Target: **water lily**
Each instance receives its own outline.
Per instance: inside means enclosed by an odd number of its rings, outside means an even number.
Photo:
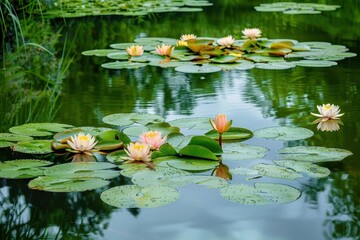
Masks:
[[[340,119],[338,118],[344,115],[344,113],[340,113],[340,109],[339,106],[332,104],[327,103],[329,104],[318,105],[317,108],[320,114],[312,113],[311,114],[317,117],[323,118],[322,119],[322,121],[326,121],[332,119]]]
[[[256,28],[244,28],[246,29],[242,30],[243,36],[244,34],[243,38],[252,40],[256,40],[255,39],[260,37],[262,32],[261,31],[260,29]]]
[[[217,42],[218,44],[222,46],[229,47],[233,44],[234,44],[235,40],[230,34],[229,36],[222,38],[218,39]]]
[[[170,45],[163,45],[165,44],[161,45],[160,47],[160,45],[156,47],[156,51],[159,55],[166,56],[170,57],[174,49],[174,47]]]
[[[188,46],[188,45],[187,41],[178,40],[176,45],[179,46]]]
[[[232,123],[232,120],[228,121],[227,122],[227,118],[225,114],[217,114],[215,118],[215,122],[211,119],[210,118],[210,122],[212,126],[218,133],[222,134],[222,133],[227,131],[230,127]]]
[[[97,141],[95,141],[95,137],[90,134],[85,134],[81,132],[77,135],[73,136],[71,136],[71,140],[67,140],[68,145],[72,148],[73,151],[78,153],[82,152],[86,153],[91,151],[95,146],[97,143]]]
[[[325,131],[330,131],[330,132],[334,131],[338,131],[340,128],[340,124],[343,124],[341,120],[339,119],[332,119],[325,121],[323,121],[323,118],[319,118],[314,121],[313,120],[313,125],[314,124],[318,123],[317,128],[318,130]]]
[[[232,120],[229,121],[228,122],[225,114],[217,114],[215,118],[215,122],[211,119],[210,118],[210,123],[214,129],[215,130],[219,133],[219,144],[221,148],[222,146],[222,134],[227,131],[228,131],[230,127],[232,124]]]
[[[146,162],[151,161],[151,154],[150,150],[151,150],[149,145],[144,143],[137,142],[135,143],[131,143],[124,149],[126,153],[129,156],[122,159],[127,160],[129,161],[127,162],[141,161]]]
[[[131,46],[130,46],[126,48],[126,52],[127,52],[129,56],[141,56],[143,54],[144,50],[143,46],[135,45]]]
[[[197,36],[193,34],[183,34],[180,38],[181,41],[185,41],[195,39],[197,38]]]
[[[157,131],[149,131],[142,133],[139,138],[140,142],[149,145],[151,149],[159,150],[160,146],[164,144],[167,138],[167,136],[166,136],[162,138],[161,136],[161,132]]]

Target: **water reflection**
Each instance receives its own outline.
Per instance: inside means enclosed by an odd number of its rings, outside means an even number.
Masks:
[[[330,132],[334,131],[338,131],[340,128],[340,124],[343,125],[342,121],[339,119],[332,119],[324,121],[323,122],[323,118],[319,118],[312,122],[312,124],[317,124],[317,129],[323,131],[330,131]]]

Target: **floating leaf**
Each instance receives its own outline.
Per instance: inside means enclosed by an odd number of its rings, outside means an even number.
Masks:
[[[269,150],[269,149],[259,146],[255,146],[246,144],[238,143],[227,143],[223,145],[223,149],[224,153],[222,155],[222,159],[225,160],[243,160],[254,159],[263,158]]]
[[[150,131],[157,131],[161,132],[162,136],[164,136],[168,134],[173,132],[175,133],[180,131],[178,127],[171,126],[170,124],[165,122],[160,122],[162,123],[149,124],[146,126],[132,126],[127,128],[123,130],[126,135],[133,136],[138,136],[145,132]]]
[[[315,164],[308,162],[304,162],[289,160],[278,160],[273,162],[276,164],[287,168],[290,168],[298,172],[302,172],[307,174],[308,176],[316,178],[320,178],[328,176],[331,172],[328,168],[319,166]]]
[[[241,167],[238,168],[230,169],[231,174],[242,175],[249,176],[254,175],[258,175],[259,173],[258,171],[253,169]]]
[[[290,62],[271,62],[267,63],[257,63],[256,62],[255,67],[261,69],[278,70],[281,70],[288,69],[296,67],[296,64],[294,64]]]
[[[113,125],[124,126],[130,125],[134,123],[138,123],[144,125],[148,124],[149,123],[159,123],[164,122],[164,118],[158,115],[153,114],[137,113],[118,113],[116,114],[112,114],[104,117],[102,120],[105,123]]]
[[[32,140],[33,138],[29,136],[17,134],[7,133],[0,133],[0,141],[16,142],[21,141],[25,141]]]
[[[280,140],[287,141],[291,141],[309,138],[309,137],[313,136],[314,132],[310,130],[305,128],[297,127],[291,127],[282,126],[278,127],[270,127],[264,128],[254,131],[255,136],[258,137],[268,139]]]
[[[51,162],[42,160],[32,159],[17,159],[19,160],[15,160],[0,162],[0,178],[20,179],[33,178],[38,176],[43,175],[44,169],[41,167],[46,166],[52,164]]]
[[[180,149],[178,153],[183,156],[190,157],[198,158],[202,159],[206,159],[211,160],[218,161],[218,159],[217,157],[212,151],[205,147],[197,145],[189,145]]]
[[[147,66],[147,63],[131,62],[125,62],[115,61],[117,62],[113,62],[105,63],[101,65],[103,68],[110,69],[117,69],[115,70],[124,69],[134,69],[143,67]]]
[[[21,141],[13,145],[13,150],[19,152],[30,154],[43,154],[52,153],[53,151],[51,144],[52,140],[30,140],[28,141]]]
[[[158,185],[159,186],[150,186],[142,187],[134,185],[124,185],[117,187],[111,188],[103,192],[100,197],[102,201],[112,206],[120,208],[149,208],[163,206],[175,202],[179,198],[179,194],[177,190],[171,187]]]
[[[274,178],[277,178],[289,180],[295,180],[304,176],[290,169],[274,165],[262,163],[261,163],[253,166],[252,169],[258,171],[258,172],[260,175]]]
[[[8,130],[11,132],[17,134],[31,136],[48,136],[53,135],[54,132],[60,132],[73,127],[72,125],[55,123],[30,123],[22,125],[18,126],[12,127]]]
[[[180,128],[195,130],[208,130],[212,128],[209,121],[209,118],[201,117],[197,118],[181,118],[173,120],[168,122],[169,123],[173,126],[176,126]]]
[[[227,131],[222,134],[222,139],[225,140],[243,140],[251,138],[253,135],[252,131],[249,130],[245,128],[234,127],[230,127],[228,131]],[[210,130],[209,132],[205,133],[205,135],[211,138],[219,140],[219,133],[215,130]]]
[[[50,176],[39,177],[34,179],[29,182],[28,186],[32,189],[53,192],[80,192],[84,191],[91,190],[103,187],[109,184],[109,181],[97,178],[72,179],[67,179]]]
[[[223,152],[218,142],[209,137],[203,136],[193,136],[188,144],[191,145],[197,145],[205,147],[210,150],[214,153],[216,154],[220,154]]]
[[[337,65],[337,63],[333,61],[317,60],[301,60],[299,61],[293,61],[292,63],[296,64],[297,66],[308,67],[329,67]]]
[[[84,51],[83,50],[82,55],[87,56],[91,56],[106,57],[108,54],[113,53],[118,53],[119,51],[120,50],[110,49],[97,49],[93,50],[90,50]]]
[[[200,160],[188,158],[180,158],[182,159],[175,160],[171,160],[166,162],[169,166],[180,169],[190,171],[205,171],[210,170],[219,165],[219,162],[215,161],[204,160]]]
[[[278,204],[287,203],[297,200],[300,197],[301,193],[299,190],[293,187],[281,184],[269,183],[255,183],[254,187],[247,185],[242,184],[238,185],[230,185],[225,187],[221,189],[220,194],[225,198],[233,202],[236,202],[241,204],[252,205]]]
[[[211,65],[204,65],[200,66],[189,64],[190,65],[185,65],[179,66],[175,68],[175,71],[187,73],[212,73],[221,71],[222,69],[219,67]]]
[[[320,162],[339,161],[343,160],[346,157],[352,155],[352,152],[344,149],[332,148],[321,147],[315,146],[298,146],[294,147],[290,147],[279,149],[280,157],[283,159],[310,162],[316,163]]]

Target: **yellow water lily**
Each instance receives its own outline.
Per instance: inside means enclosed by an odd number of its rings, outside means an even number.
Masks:
[[[180,38],[181,41],[185,41],[195,39],[197,38],[197,36],[193,34],[183,34]]]
[[[244,28],[246,29],[242,30],[243,36],[243,38],[247,39],[254,40],[257,38],[261,37],[261,33],[262,33],[260,29],[258,28]]]
[[[159,55],[166,56],[170,57],[174,49],[174,46],[168,45],[164,45],[165,44],[161,45],[160,47],[160,45],[156,47],[156,51]]]
[[[188,46],[188,43],[186,41],[178,40],[176,43],[177,46]]]
[[[131,45],[133,46],[130,46],[126,48],[126,52],[127,52],[129,56],[141,56],[143,54],[144,50],[143,46],[135,45]]]
[[[327,103],[329,104],[318,105],[317,108],[319,112],[319,114],[315,113],[310,113],[314,116],[322,118],[322,121],[326,121],[332,119],[339,119],[342,115],[343,117],[344,113],[340,113],[340,109],[339,106],[332,104]]]
[[[222,38],[218,39],[217,42],[218,44],[222,46],[229,47],[233,44],[234,44],[235,40],[232,36],[233,35],[229,35],[229,36]]]
[[[79,152],[77,153],[84,152],[89,152],[94,148],[97,143],[97,141],[95,141],[95,137],[90,134],[85,134],[81,132],[77,135],[73,136],[71,136],[71,140],[67,140],[68,145],[71,147],[74,152]]]
[[[139,138],[139,141],[142,143],[149,145],[151,149],[153,149],[158,150],[162,144],[163,145],[166,142],[167,136],[166,136],[162,138],[161,133],[162,132],[156,131],[149,131],[142,133]]]
[[[146,162],[151,161],[151,156],[150,147],[149,145],[144,143],[137,142],[135,143],[131,143],[124,149],[128,157],[123,157],[124,160],[128,160],[128,162],[141,161]]]

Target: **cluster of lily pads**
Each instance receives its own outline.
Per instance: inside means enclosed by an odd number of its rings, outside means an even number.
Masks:
[[[195,12],[202,11],[202,7],[213,5],[206,0],[177,0],[173,1],[163,0],[138,0],[134,1],[122,0],[113,0],[109,1],[97,0],[57,0],[48,8],[42,10],[41,15],[52,18],[69,18],[89,16],[115,15],[128,16],[144,16],[152,13],[173,12]]]
[[[276,2],[274,3],[265,3],[255,7],[255,10],[261,12],[281,12],[285,14],[319,14],[324,11],[332,11],[336,10],[342,6],[338,5],[332,5],[317,3],[307,3],[285,2]]]
[[[32,179],[27,185],[33,189],[54,192],[70,192],[91,190],[107,186],[111,180],[121,175],[130,178],[133,184],[114,187],[102,192],[101,199],[109,205],[122,208],[161,206],[175,201],[180,197],[177,188],[192,183],[198,184],[211,188],[219,189],[220,195],[231,201],[243,204],[271,204],[292,202],[299,198],[301,194],[299,190],[289,185],[264,182],[260,179],[277,178],[285,180],[295,180],[307,175],[311,177],[324,177],[330,174],[330,170],[316,163],[340,161],[353,153],[343,149],[309,146],[286,147],[279,150],[279,160],[272,161],[264,159],[268,149],[264,147],[249,145],[241,142],[254,137],[289,141],[309,138],[314,134],[310,129],[295,127],[275,127],[259,129],[253,132],[248,129],[231,126],[232,122],[226,120],[226,115],[218,115],[214,121],[207,118],[192,118],[178,119],[167,122],[160,116],[151,114],[129,113],[118,113],[104,117],[103,122],[116,127],[112,128],[98,127],[75,127],[70,125],[55,123],[30,123],[10,128],[8,133],[0,133],[0,146],[10,148],[15,152],[31,154],[31,159],[20,159],[8,160],[0,163],[0,178],[21,179]],[[49,160],[52,154],[65,155],[67,160],[60,164],[55,164]],[[244,160],[263,159],[263,161],[250,167],[243,167]],[[242,175],[244,183],[231,183],[232,175]],[[239,163],[237,168],[229,168],[226,163]],[[99,155],[106,155],[106,161],[96,161]],[[201,134],[189,135],[182,131]]]
[[[328,67],[337,65],[337,61],[349,57],[353,57],[357,54],[349,52],[345,45],[336,45],[326,42],[301,42],[291,39],[274,39],[260,38],[261,34],[261,30],[256,28],[242,30],[244,39],[236,39],[231,35],[222,38],[202,37],[198,37],[193,34],[184,34],[179,39],[156,37],[147,37],[135,39],[135,43],[115,43],[110,45],[111,49],[98,49],[85,51],[81,53],[86,56],[105,56],[113,61],[100,65],[108,69],[127,69],[138,68],[148,66],[155,66],[165,68],[175,68],[176,71],[188,73],[207,73],[230,70],[246,70],[254,68],[267,69],[289,69],[297,66],[308,67]]]

